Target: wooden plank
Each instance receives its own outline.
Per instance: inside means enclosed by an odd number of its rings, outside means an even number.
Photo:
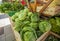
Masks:
[[[55,32],[50,32],[51,34],[60,39],[60,35],[53,33]]]
[[[46,32],[39,37],[36,41],[45,41],[46,38],[50,35],[50,31],[48,31]]]
[[[48,4],[45,4],[39,12],[42,13],[49,5],[53,0],[50,0],[46,3]]]

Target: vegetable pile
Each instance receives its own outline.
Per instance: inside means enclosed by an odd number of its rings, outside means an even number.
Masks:
[[[15,15],[12,16],[12,19],[14,21],[15,24],[15,30],[19,32],[23,41],[36,41],[37,38],[37,33],[39,33],[37,30],[39,25],[38,24],[39,24],[39,20],[40,20],[38,13],[35,13],[33,14],[32,12],[29,12],[29,10],[27,9],[21,10],[20,12],[17,12]],[[39,36],[41,35],[41,34]],[[36,32],[37,32],[37,33]]]
[[[28,12],[30,11],[26,8],[26,9],[19,11],[21,12],[14,13],[16,14],[11,17],[15,25],[14,27],[16,31],[18,31],[20,33],[22,41],[37,41],[35,40],[41,36],[41,35],[47,31],[51,30],[52,31],[58,34],[60,34],[60,29],[59,31],[60,27],[60,18],[59,17],[47,19],[46,21],[46,19],[42,19],[39,15],[39,13],[34,12],[36,13]],[[53,39],[53,41],[54,41],[54,40]]]
[[[19,11],[25,8],[23,6],[21,3],[15,2],[11,3],[7,2],[5,2],[1,4],[0,7],[0,11],[3,12],[14,11]]]
[[[54,17],[56,18],[52,18],[49,20],[52,26],[52,29],[51,30],[56,33],[60,34],[60,18],[58,17]]]
[[[21,3],[17,2],[9,3],[10,2],[5,2],[1,4],[0,5],[0,12],[5,13],[11,14],[12,12],[12,14],[21,10],[25,8],[24,7]]]

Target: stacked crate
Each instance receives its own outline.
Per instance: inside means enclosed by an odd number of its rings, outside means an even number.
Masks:
[[[0,17],[0,41],[16,41],[15,38],[14,33],[11,27],[11,22],[10,24],[9,16],[5,14],[1,14]]]

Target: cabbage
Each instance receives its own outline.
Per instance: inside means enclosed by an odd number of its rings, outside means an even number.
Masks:
[[[31,22],[38,22],[39,21],[39,17],[38,14],[35,13],[31,15]]]
[[[50,23],[47,21],[43,21],[39,23],[39,27],[40,31],[45,32],[49,31],[50,29],[51,31],[51,27],[52,27]]]
[[[32,28],[28,26],[27,26],[23,27],[23,28],[20,34],[21,34],[21,37],[23,41],[36,41],[37,38],[36,31]]]

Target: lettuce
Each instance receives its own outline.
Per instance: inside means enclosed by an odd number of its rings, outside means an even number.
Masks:
[[[47,21],[42,21],[39,23],[39,27],[40,31],[45,32],[49,31],[50,29],[51,31],[51,27],[52,27],[50,23]]]

